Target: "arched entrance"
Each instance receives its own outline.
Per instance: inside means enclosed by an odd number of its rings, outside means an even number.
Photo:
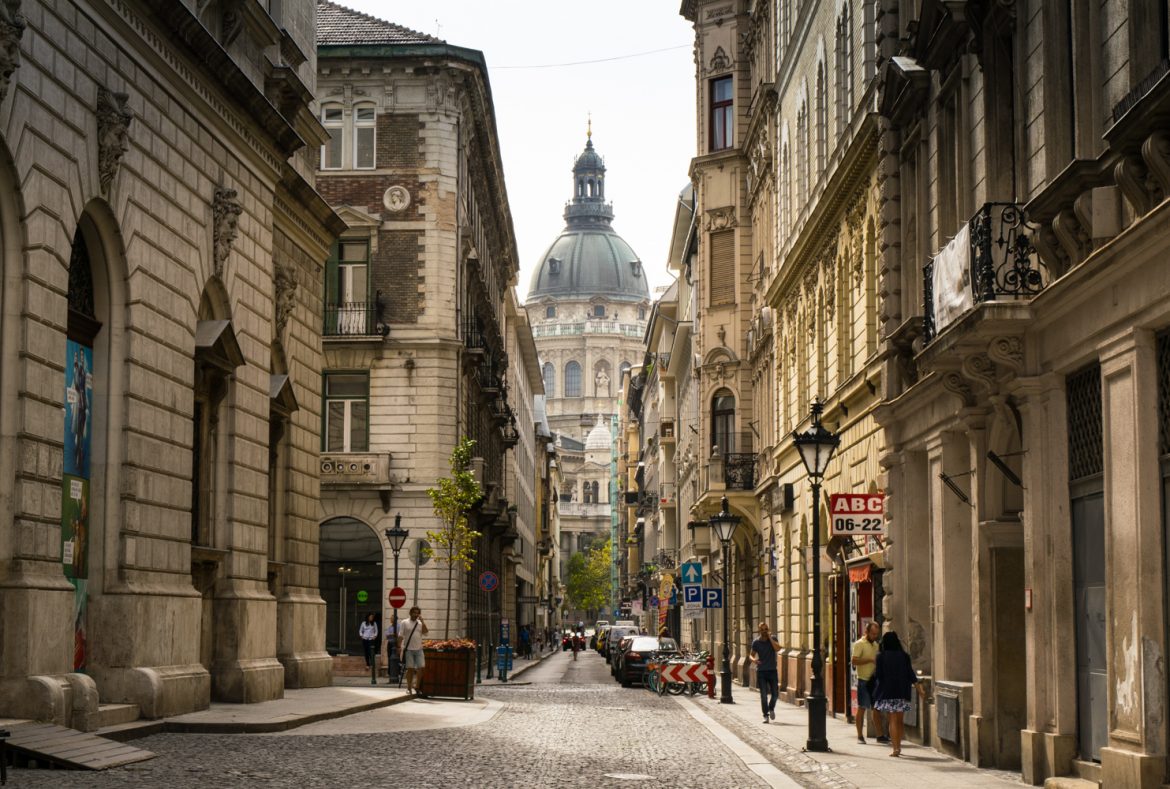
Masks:
[[[362,645],[358,633],[359,624],[370,613],[374,613],[381,628],[384,571],[382,542],[372,528],[355,518],[339,517],[323,522],[320,528],[319,579],[321,594],[326,603],[326,649],[331,654],[362,654]]]

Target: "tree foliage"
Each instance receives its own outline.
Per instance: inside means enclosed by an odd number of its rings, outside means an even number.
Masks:
[[[457,566],[466,572],[471,569],[476,552],[474,541],[482,535],[469,526],[468,513],[482,498],[482,489],[469,469],[476,441],[464,437],[453,450],[450,459],[451,477],[439,478],[437,487],[427,489],[427,494],[431,499],[435,516],[442,522],[437,530],[427,532],[426,537],[437,550],[429,551],[438,561],[445,562],[448,568],[447,599],[444,639],[450,637],[451,606],[454,571]]]
[[[594,543],[589,550],[576,553],[571,556],[567,566],[566,595],[571,607],[593,614],[608,607],[610,590],[611,540],[607,539],[604,543]]]

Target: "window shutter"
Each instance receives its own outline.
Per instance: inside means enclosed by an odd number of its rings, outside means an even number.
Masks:
[[[710,234],[710,246],[709,287],[710,301],[711,305],[733,304],[735,300],[735,267],[734,230],[726,230]]]

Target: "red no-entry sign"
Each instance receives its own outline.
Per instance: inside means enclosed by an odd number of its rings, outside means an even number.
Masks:
[[[402,607],[406,601],[406,591],[400,587],[394,587],[388,594],[388,599],[391,606],[396,609]]]

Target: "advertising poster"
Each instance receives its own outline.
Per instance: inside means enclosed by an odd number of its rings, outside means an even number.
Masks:
[[[90,464],[93,379],[93,350],[73,340],[68,340],[66,345],[67,351],[65,370],[65,427],[64,450],[64,474],[87,480],[90,478]]]
[[[74,670],[84,671],[86,664],[86,625],[90,492],[90,479],[93,389],[93,348],[69,339],[66,346],[64,443],[62,501],[61,548],[63,571],[75,587],[74,623],[75,627]]]

